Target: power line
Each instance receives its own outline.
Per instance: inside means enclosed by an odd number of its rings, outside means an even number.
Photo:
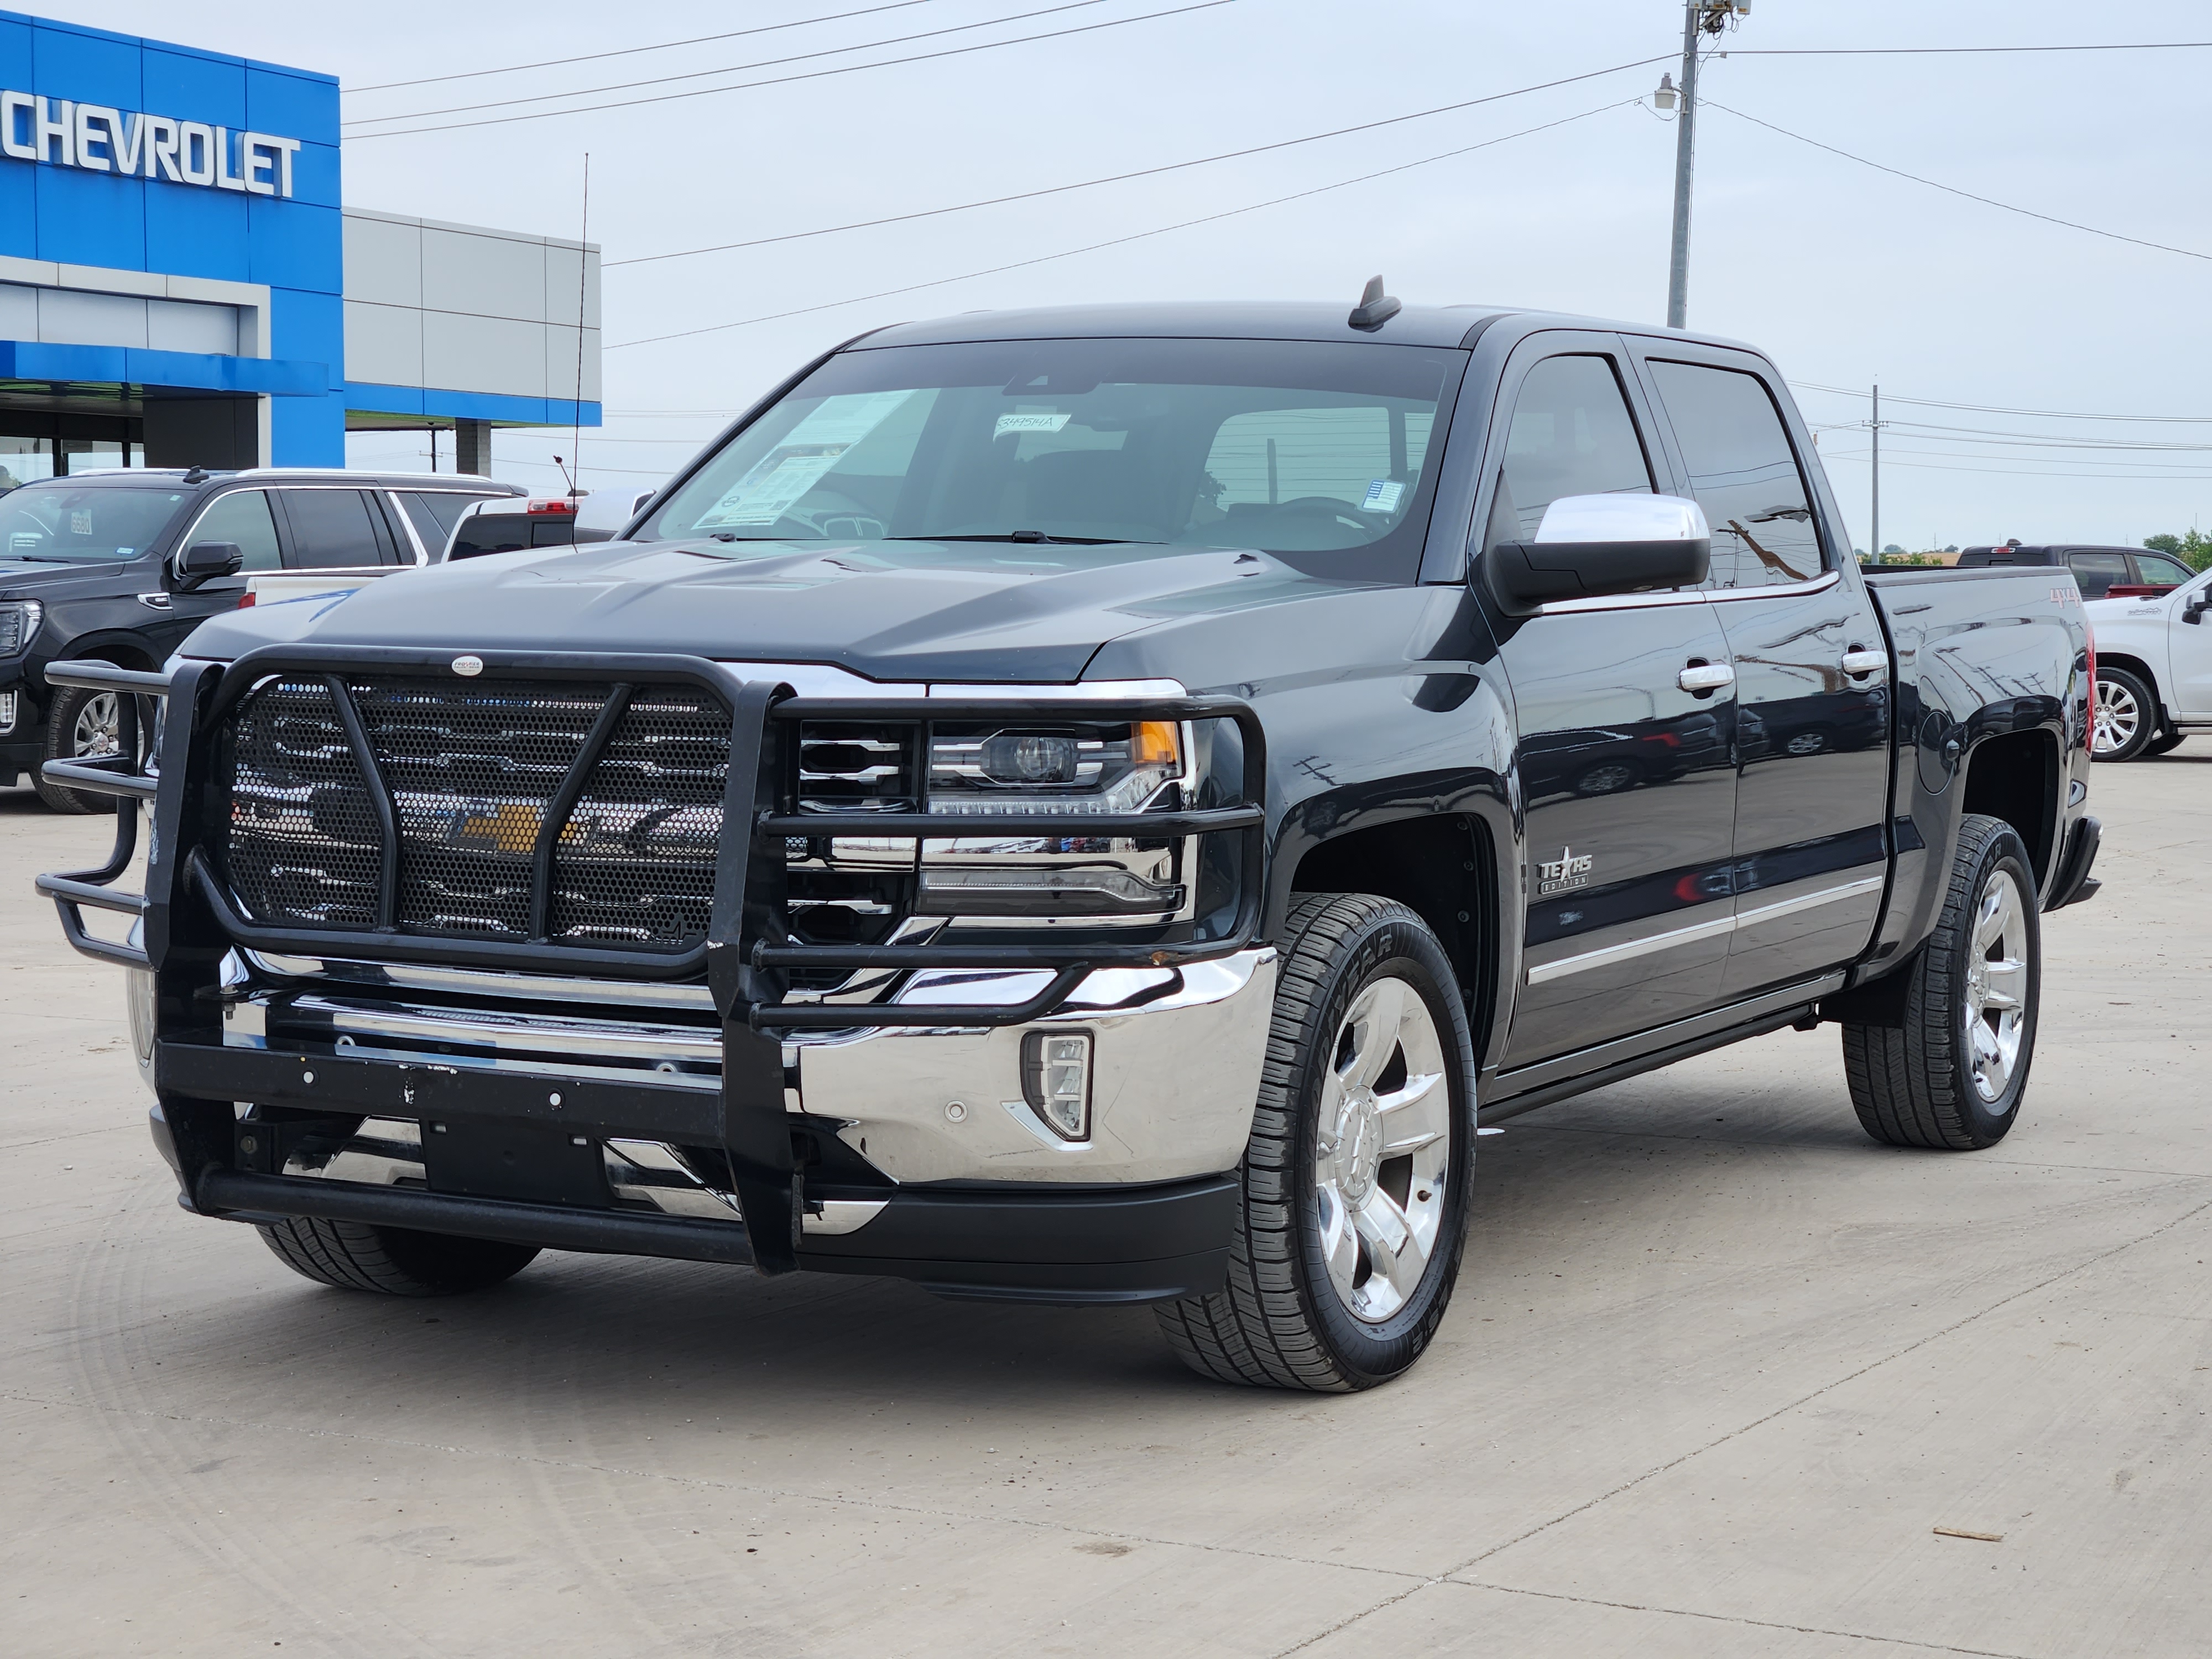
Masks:
[[[875,301],[1018,270],[1231,218],[1401,173],[1587,118],[1607,111],[1641,104],[1641,98],[1601,106],[1531,128],[1369,173],[1260,202],[1077,247],[978,270],[763,315],[607,345],[605,350],[619,350],[640,345],[701,336]]]
[[[1893,461],[1886,453],[1883,465],[1916,470],[1942,471],[2017,478],[2042,478],[2052,481],[2115,481],[2139,484],[2162,480],[2149,479],[2139,473],[2100,473],[2030,471],[1906,461]],[[2184,483],[2212,479],[2212,471],[2171,475],[2162,481]],[[1863,455],[1839,455],[1832,459],[1863,461],[1869,458]]]
[[[2166,423],[2212,424],[2212,417],[2160,415],[2123,415],[2103,412],[2060,411],[1947,401],[1888,394],[1886,400],[1911,405],[2021,417],[2089,420],[2136,423]],[[1792,387],[1861,398],[1867,397],[1865,387],[1852,388],[1791,380]]]
[[[344,95],[494,76],[667,50],[843,20],[927,3],[933,0],[892,0],[884,3],[857,9],[673,41],[577,55],[573,57],[340,89]]]
[[[1499,101],[1671,60],[1670,53],[1467,100],[1273,143],[1147,168],[994,198],[809,230],[604,263],[603,270],[744,249],[914,221],[1155,176],[1180,170],[1263,154],[1336,137],[1348,136]]]
[[[1732,49],[1712,54],[1720,57],[1748,56],[1981,55],[2019,53],[2050,53],[2152,51],[2212,48],[2212,40],[2162,42],[1954,46],[1894,46],[1852,48]]]
[[[563,110],[533,112],[438,125],[349,135],[352,142],[526,122],[615,108],[626,108],[809,81],[867,70],[947,58],[1089,33],[1237,3],[1237,0],[1196,0],[1191,3],[1158,11],[1002,40],[985,42],[892,58],[720,87],[700,88],[605,104],[583,105]]]
[[[2212,255],[2162,244],[2065,220],[1954,187],[1863,157],[1783,128],[1707,98],[1701,100],[1705,107],[1716,109],[1828,153],[1928,187],[2021,216],[2122,242],[2211,262]]]
[[[708,70],[651,76],[641,80],[577,88],[552,94],[520,95],[463,106],[413,111],[378,117],[355,118],[342,124],[347,126],[359,126],[559,100],[712,77],[718,75],[740,73],[843,54],[896,46],[1104,4],[1105,0],[1065,0],[1060,3],[1030,11],[846,46],[821,49],[781,58]]]

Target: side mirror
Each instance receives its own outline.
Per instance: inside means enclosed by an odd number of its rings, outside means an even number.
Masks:
[[[1705,579],[1710,562],[1711,534],[1700,507],[1686,498],[1641,494],[1609,494],[1561,497],[1549,504],[1534,541],[1498,543],[1484,556],[1483,570],[1491,592],[1508,614],[1529,615],[1548,603],[1697,585]]]
[[[192,592],[213,579],[236,574],[243,566],[243,553],[238,544],[210,541],[193,544],[177,557],[175,563],[176,586],[179,591]]]
[[[2212,595],[2200,592],[2187,602],[2182,614],[2182,619],[2185,623],[2200,626],[2209,605],[2212,605]]]

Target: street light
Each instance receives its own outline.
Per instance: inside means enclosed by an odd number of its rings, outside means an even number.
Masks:
[[[1667,322],[1670,328],[1686,327],[1687,264],[1700,34],[1717,35],[1750,14],[1750,0],[1686,0],[1681,84],[1678,89],[1667,74],[1654,97],[1654,106],[1663,111],[1675,108],[1679,100],[1676,172]]]

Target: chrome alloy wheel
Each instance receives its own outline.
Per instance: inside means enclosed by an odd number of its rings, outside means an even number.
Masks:
[[[1399,1311],[1414,1294],[1440,1238],[1450,1152],[1450,1091],[1445,1073],[1444,1047],[1435,1021],[1417,988],[1403,979],[1385,976],[1359,991],[1340,1027],[1322,1089],[1314,1164],[1321,1244],[1331,1285],[1346,1309],[1362,1322],[1381,1322]]]
[[[2010,872],[2000,868],[1991,873],[1977,903],[1965,994],[1971,1073],[1976,1091],[1984,1103],[1994,1103],[2006,1094],[2021,1055],[2027,986],[2027,918],[2020,886]]]
[[[102,691],[87,699],[76,713],[71,732],[71,757],[82,760],[110,757],[120,752],[120,711],[118,694]]]
[[[2100,678],[2095,688],[2095,708],[2093,737],[2093,755],[2103,757],[2125,748],[2135,739],[2144,715],[2136,698],[2124,685]]]

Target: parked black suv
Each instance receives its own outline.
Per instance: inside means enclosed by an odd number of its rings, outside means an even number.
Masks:
[[[2105,598],[2115,586],[2148,588],[2162,592],[2190,580],[2193,573],[2178,560],[2161,553],[2123,546],[2061,544],[2024,545],[2015,541],[2002,545],[1968,547],[1959,556],[1959,568],[2015,566],[2064,566],[2072,571],[2086,600]]]
[[[67,811],[106,810],[105,799],[50,783],[38,775],[43,759],[93,757],[115,752],[121,714],[115,694],[82,688],[48,688],[44,670],[52,660],[91,658],[141,669],[158,668],[201,620],[239,605],[253,572],[383,568],[435,562],[460,514],[475,501],[521,493],[484,478],[293,469],[223,471],[133,469],[79,474],[25,485],[0,496],[0,787],[28,772],[47,805]],[[236,546],[241,563],[231,573],[195,577],[180,569],[182,549],[209,541]]]

